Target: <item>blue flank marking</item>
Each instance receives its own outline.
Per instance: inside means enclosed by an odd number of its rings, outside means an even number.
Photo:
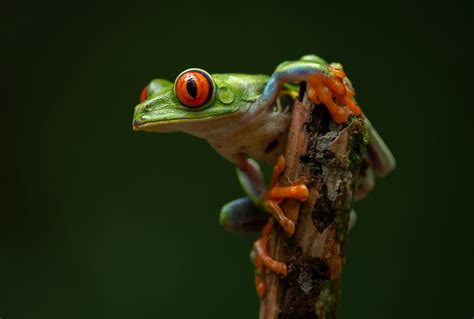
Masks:
[[[303,65],[284,67],[284,69],[280,71],[273,73],[264,90],[262,97],[263,101],[268,101],[272,100],[276,97],[281,86],[285,82],[291,82],[298,83],[305,80],[301,80],[301,77],[305,78],[312,74],[319,73],[326,73],[325,70],[320,68],[320,65],[316,64],[319,67],[312,67],[314,66],[309,64],[307,65]],[[300,78],[299,80],[296,79]],[[291,80],[294,79],[294,81]]]
[[[266,86],[262,95],[262,99],[265,101],[269,101],[271,99],[272,95],[274,95],[278,92],[277,83],[274,76],[273,75],[267,83]]]

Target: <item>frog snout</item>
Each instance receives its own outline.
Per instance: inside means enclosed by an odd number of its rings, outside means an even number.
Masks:
[[[132,125],[133,130],[136,131],[140,131],[140,124],[143,124],[143,120],[142,115],[145,108],[142,102],[136,106],[135,105],[134,114]]]
[[[133,130],[135,131],[139,131],[141,130],[139,126],[140,126],[140,121],[134,120],[133,119],[132,126]]]

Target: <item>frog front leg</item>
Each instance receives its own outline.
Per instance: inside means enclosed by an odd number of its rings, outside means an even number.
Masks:
[[[293,198],[304,202],[308,196],[308,190],[304,183],[298,183],[288,186],[279,186],[279,179],[285,168],[285,162],[284,157],[280,155],[274,167],[269,187],[265,190],[263,175],[257,162],[250,159],[241,159],[238,163],[237,173],[239,181],[244,190],[256,207],[271,214],[282,227],[289,236],[293,235],[295,228],[295,223],[286,217],[279,205],[285,198]]]
[[[335,123],[343,123],[347,121],[350,112],[357,116],[362,114],[361,110],[354,100],[354,91],[340,64],[336,63],[328,64],[323,60],[313,55],[303,57],[298,61],[285,62],[279,65],[267,83],[261,98],[265,102],[275,101],[282,90],[285,83],[295,83],[306,82],[308,96],[314,104],[318,104],[325,103]],[[303,185],[298,185],[286,187],[279,187],[278,180],[280,175],[284,169],[284,158],[280,156],[274,168],[272,179],[269,189],[265,194],[263,200],[265,209],[273,215],[278,223],[282,226],[287,234],[291,236],[294,232],[295,224],[285,216],[279,205],[283,199],[289,197],[304,201],[307,196],[307,188]]]
[[[241,158],[236,169],[238,179],[248,198],[241,198],[228,203],[222,207],[220,214],[220,222],[223,227],[232,232],[248,232],[255,231],[259,225],[261,230],[263,226],[262,221],[267,221],[269,216],[266,212],[271,214],[283,228],[287,234],[291,236],[294,232],[295,227],[294,222],[287,218],[284,214],[279,205],[284,198],[293,198],[305,201],[308,195],[308,191],[305,185],[299,184],[283,187],[279,185],[278,180],[285,167],[283,155],[278,158],[278,159],[272,174],[272,178],[268,188],[266,191],[263,174],[257,162],[251,159]]]
[[[281,175],[285,168],[285,160],[280,154],[274,167],[270,184],[267,190],[265,191],[263,175],[256,161],[248,159],[241,159],[238,164],[237,173],[240,183],[251,201],[242,199],[234,201],[225,205],[221,211],[221,223],[228,229],[235,231],[236,229],[241,230],[243,225],[247,230],[258,221],[261,222],[259,211],[263,210],[271,214],[273,218],[267,215],[267,224],[263,228],[261,237],[254,243],[252,253],[253,258],[256,268],[255,282],[257,293],[262,299],[266,291],[265,270],[268,269],[277,274],[283,277],[287,275],[287,267],[285,263],[275,260],[269,255],[267,247],[272,232],[274,227],[274,221],[278,222],[287,234],[291,236],[295,230],[295,222],[286,217],[280,206],[280,204],[284,198],[293,198],[304,202],[308,197],[309,193],[305,183],[299,183],[289,186],[279,186],[279,180]]]
[[[284,83],[289,82],[294,83],[307,82],[307,93],[309,98],[314,104],[318,105],[322,103],[327,107],[334,121],[339,124],[346,122],[351,111],[355,115],[361,115],[362,111],[353,98],[355,94],[354,90],[340,64],[334,63],[327,65],[307,60],[285,62],[279,65],[276,69],[266,86],[262,97],[264,100],[273,101],[278,95]]]

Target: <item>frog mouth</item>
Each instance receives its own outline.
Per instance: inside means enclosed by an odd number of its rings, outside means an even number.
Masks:
[[[169,123],[171,122],[175,122],[176,123],[178,121],[160,121],[150,122],[133,120],[132,125],[132,126],[133,131],[140,131],[161,132],[170,132],[175,131],[177,130],[171,127],[173,123]]]
[[[140,121],[134,120],[133,119],[132,125],[132,129],[135,131],[139,131],[143,130],[143,127],[148,123],[144,123]]]
[[[188,123],[193,122],[193,123],[202,122],[218,121],[221,119],[235,114],[233,112],[228,114],[223,114],[219,116],[209,116],[197,118],[181,119],[176,119],[153,121],[147,121],[133,120],[132,125],[132,129],[135,131],[160,132],[172,132],[179,131],[182,126]]]

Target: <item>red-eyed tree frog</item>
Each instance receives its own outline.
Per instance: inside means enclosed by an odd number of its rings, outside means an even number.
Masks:
[[[308,188],[301,182],[284,188],[278,185],[279,176],[284,170],[285,165],[283,157],[291,114],[291,105],[299,95],[299,82],[305,82],[309,99],[319,107],[327,107],[335,123],[345,123],[349,116],[363,116],[369,131],[369,143],[365,159],[366,167],[361,172],[355,192],[355,201],[363,198],[374,186],[374,173],[383,177],[395,168],[395,161],[393,155],[362,112],[354,98],[354,90],[340,63],[328,63],[316,55],[305,55],[298,60],[280,63],[271,76],[240,74],[211,74],[199,68],[188,69],[179,74],[174,83],[160,79],[153,80],[143,90],[140,98],[141,102],[136,106],[133,119],[133,129],[137,131],[164,132],[181,131],[207,140],[218,153],[236,165],[237,175],[247,197],[235,200],[223,206],[220,215],[220,223],[227,229],[238,233],[259,230],[271,215],[290,237],[295,229],[294,223],[286,217],[279,205],[284,198],[294,198],[304,202],[308,196]],[[273,219],[269,222],[263,228],[262,237],[254,243],[253,253],[259,264],[282,276],[287,274],[286,264],[272,259],[267,250],[267,242],[272,229]],[[264,179],[258,161],[275,166],[269,188],[264,187]],[[258,274],[263,269],[257,269],[256,285],[258,294],[262,297],[265,292],[265,283],[260,280]]]

